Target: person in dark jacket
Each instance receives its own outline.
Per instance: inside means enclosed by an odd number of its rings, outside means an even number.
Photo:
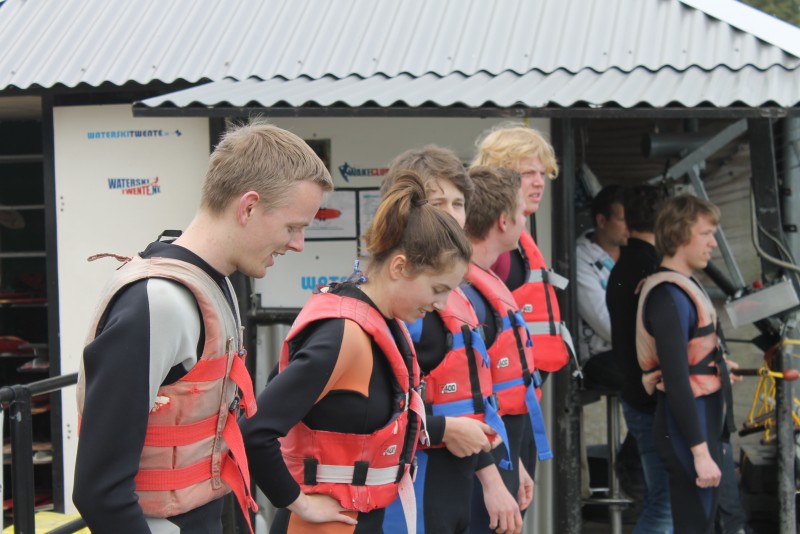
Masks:
[[[638,303],[638,290],[642,280],[657,270],[661,259],[655,249],[654,225],[656,217],[665,198],[663,189],[650,185],[640,185],[627,190],[624,197],[626,220],[630,233],[627,244],[621,248],[619,258],[611,271],[606,292],[606,302],[610,318],[614,363],[618,371],[622,375],[621,402],[629,434],[633,437],[637,446],[645,481],[645,490],[641,514],[634,529],[634,534],[663,534],[672,532],[672,522],[670,506],[668,476],[665,466],[655,450],[652,432],[655,415],[656,399],[645,392],[641,379],[641,372],[636,353],[636,314]]]

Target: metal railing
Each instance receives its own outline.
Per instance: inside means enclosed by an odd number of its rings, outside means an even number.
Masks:
[[[32,450],[33,446],[32,423],[32,397],[57,391],[77,383],[77,372],[26,384],[7,386],[0,388],[0,405],[9,407],[9,424],[11,440],[11,466],[12,492],[14,501],[13,510],[13,525],[15,534],[31,534],[35,533],[34,474]],[[86,526],[85,522],[79,518],[50,531],[48,534],[67,534],[75,532]]]

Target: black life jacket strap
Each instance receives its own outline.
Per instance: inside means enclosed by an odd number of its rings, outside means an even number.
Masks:
[[[533,379],[526,360],[524,349],[524,345],[522,341],[514,312],[509,309],[507,313],[509,321],[510,327],[512,329],[516,342],[518,354],[520,359],[525,387],[529,387]]]
[[[557,334],[554,315],[553,310],[553,304],[551,300],[550,284],[548,280],[548,274],[547,269],[541,268],[543,284],[549,323],[550,327],[550,335],[554,336]]]
[[[730,373],[722,351],[716,347],[699,362],[689,367],[689,375],[719,375],[723,397],[726,407],[725,421],[728,431],[733,434],[736,431],[733,411],[733,403],[732,388],[730,378]],[[717,366],[710,366],[713,361]]]
[[[715,332],[715,327],[714,323],[710,323],[696,329],[692,338],[704,337],[711,334]]]
[[[472,341],[472,337],[474,334],[470,329],[468,325],[465,324],[461,326],[461,331],[463,336],[468,364],[471,394],[473,403],[473,410],[475,414],[482,414],[485,410],[484,402],[481,390],[478,371],[478,364]]]

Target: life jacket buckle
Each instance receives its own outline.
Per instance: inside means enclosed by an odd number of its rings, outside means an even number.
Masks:
[[[233,399],[229,406],[229,412],[238,416],[242,408],[241,399],[237,393]]]

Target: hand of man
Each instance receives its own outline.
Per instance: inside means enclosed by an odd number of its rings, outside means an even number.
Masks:
[[[527,471],[521,459],[520,458],[519,463],[520,482],[517,496],[519,509],[524,510],[529,506],[533,498],[534,488],[534,482]]]
[[[728,368],[731,384],[734,384],[734,382],[738,382],[743,380],[743,376],[733,374],[731,371],[739,368],[740,367],[738,363],[732,360],[725,358],[725,362]]]
[[[496,465],[492,464],[476,472],[483,488],[484,501],[489,517],[489,528],[495,532],[517,534],[521,532],[523,522],[520,510],[516,501],[506,487],[497,469]]]
[[[642,373],[642,383],[644,388],[649,395],[653,395],[655,391],[657,386],[662,383],[662,372],[659,368],[649,372]],[[661,388],[663,391],[663,386]]]
[[[717,487],[721,479],[721,472],[718,466],[711,456],[708,450],[707,444],[704,442],[690,448],[694,457],[694,466],[697,474],[696,483],[699,488]]]
[[[291,504],[287,508],[304,520],[311,523],[340,522],[352,525],[356,525],[358,520],[342,513],[347,510],[341,506],[338,501],[327,495],[319,494],[307,495],[301,492],[299,497]]]
[[[445,427],[443,441],[446,448],[455,456],[461,458],[473,455],[481,451],[489,452],[492,447],[486,434],[494,435],[495,431],[488,425],[480,421],[464,417],[446,417]]]

